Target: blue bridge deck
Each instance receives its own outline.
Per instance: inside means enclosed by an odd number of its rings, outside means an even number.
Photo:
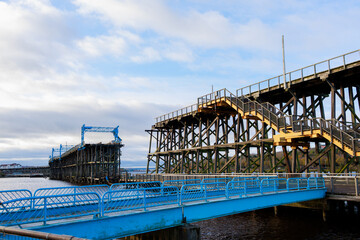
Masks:
[[[245,177],[243,178],[227,178],[205,179],[201,181],[197,179],[189,180],[122,184],[115,184],[110,187],[106,185],[39,189],[33,194],[27,190],[0,191],[0,225],[7,226],[15,226],[58,234],[63,234],[92,239],[112,239],[181,225],[185,222],[189,223],[264,208],[285,204],[316,199],[324,198],[326,190],[323,178],[291,178],[287,179],[274,177]]]

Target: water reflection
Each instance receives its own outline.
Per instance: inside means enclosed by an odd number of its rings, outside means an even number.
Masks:
[[[360,239],[359,217],[340,215],[335,215],[326,222],[323,222],[321,212],[313,210],[285,207],[281,207],[277,216],[275,216],[273,208],[266,209],[209,220],[196,223],[201,229],[201,240],[209,240],[250,239],[329,239]]]
[[[16,178],[0,178],[0,191],[3,190],[29,189],[32,193],[36,190],[40,188],[62,187],[71,186],[75,186],[72,184],[67,182],[56,180],[51,180],[47,178],[27,178],[20,177]]]

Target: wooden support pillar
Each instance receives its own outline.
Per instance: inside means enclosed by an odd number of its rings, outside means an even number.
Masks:
[[[346,117],[345,102],[345,97],[344,88],[342,85],[340,88],[340,94],[342,98],[341,103],[341,115],[342,121],[346,126]]]
[[[259,163],[260,167],[260,173],[264,173],[264,146],[265,148],[264,143],[262,140],[260,147],[260,165]],[[263,136],[260,138],[265,139],[266,125],[264,122],[262,125],[261,135]]]
[[[307,166],[309,162],[309,154],[308,149],[310,148],[306,147],[303,147],[305,154],[304,153],[305,162],[305,166]],[[309,173],[309,169],[307,167],[305,171],[306,174]]]
[[[330,172],[332,173],[336,173],[336,154],[335,149],[336,151],[335,145],[331,143],[330,158]]]
[[[353,89],[350,85],[350,87],[348,87],[349,97],[349,104],[352,109],[354,109],[354,102]],[[356,111],[351,111],[351,118],[352,122],[352,126],[355,130],[356,124],[356,118],[354,112]]]
[[[245,150],[247,165],[248,173],[252,172],[251,171],[250,166],[250,144],[248,148],[247,146]],[[247,124],[246,141],[249,141],[250,139],[250,121],[251,120],[247,119]]]
[[[297,147],[295,146],[291,146],[292,152],[292,160],[291,165],[292,163],[291,170],[292,168],[292,173],[296,173],[297,172],[296,168],[297,154]]]
[[[289,159],[288,154],[286,147],[287,146],[282,146],[284,156],[286,168],[288,173],[292,173],[292,169],[291,168]]]

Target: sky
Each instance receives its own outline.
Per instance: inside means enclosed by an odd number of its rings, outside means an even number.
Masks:
[[[195,103],[198,97],[217,89],[226,88],[233,92],[239,88],[283,73],[281,35],[285,36],[286,69],[290,71],[355,50],[360,49],[360,0],[333,1],[329,0],[222,0],[72,0],[15,0],[11,1],[0,1],[0,164],[17,162],[23,165],[47,165],[51,149],[62,144],[79,144],[81,125],[115,127],[119,125],[119,134],[125,145],[123,149],[122,167],[137,167],[146,166],[149,136],[145,131],[155,123],[155,117]],[[85,141],[95,138],[109,137],[100,134],[96,136],[86,135]]]

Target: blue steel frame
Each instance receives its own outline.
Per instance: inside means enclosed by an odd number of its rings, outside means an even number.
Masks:
[[[309,178],[306,184],[302,177],[294,180],[280,179],[263,179],[256,185],[251,179],[240,186],[240,181],[230,188],[232,184],[230,181],[226,186],[227,192],[231,194],[231,189],[239,190],[244,184],[255,187],[259,186],[258,191],[239,195],[232,194],[219,195],[219,198],[198,199],[194,198],[194,201],[180,203],[180,199],[176,203],[175,198],[176,189],[174,187],[174,193],[167,198],[167,205],[157,204],[157,199],[161,199],[161,189],[141,189],[142,193],[152,191],[153,196],[146,196],[141,199],[145,202],[130,203],[127,205],[119,199],[109,200],[108,196],[103,198],[102,205],[111,203],[116,204],[119,209],[112,209],[102,210],[101,217],[93,220],[88,220],[78,221],[66,224],[57,224],[39,227],[35,229],[46,232],[60,234],[60,233],[93,239],[110,239],[119,238],[132,235],[181,225],[185,221],[190,223],[223,216],[274,206],[296,202],[324,198],[326,190],[323,179],[313,179]],[[133,207],[133,210],[121,208],[120,206]],[[148,201],[155,204],[154,207],[148,205]],[[199,184],[198,189],[205,188]],[[215,191],[215,189],[210,189],[209,193]],[[187,192],[191,195],[197,193]],[[222,186],[225,183],[217,183]],[[185,184],[182,188],[187,188]]]
[[[84,138],[85,132],[109,132],[113,133],[114,138],[114,142],[119,143],[123,140],[118,136],[118,130],[119,126],[115,127],[116,128],[108,127],[99,127],[89,126],[85,126],[85,124],[84,123],[81,129],[81,146],[79,147],[83,147],[84,145]]]
[[[38,222],[46,222],[50,220],[55,220],[79,217],[87,215],[92,215],[96,218],[101,218],[117,212],[119,215],[133,214],[132,209],[147,211],[153,207],[160,207],[164,208],[175,207],[218,201],[222,201],[283,193],[307,191],[320,189],[325,190],[325,183],[323,178],[269,178],[267,179],[247,180],[223,182],[216,182],[192,184],[184,184],[180,190],[177,186],[161,187],[153,187],[154,185],[147,188],[130,188],[126,189],[127,184],[122,184],[123,189],[119,190],[115,190],[109,189],[107,185],[96,185],[92,186],[40,189],[35,192],[33,197],[29,197],[14,199],[2,202],[0,210],[0,225],[4,225],[8,226]],[[27,194],[32,193],[23,190]],[[104,192],[107,186],[108,191]],[[16,191],[7,191],[11,193]],[[153,182],[157,184],[160,182]]]
[[[201,180],[199,179],[180,179],[182,180],[178,179],[180,180],[167,180],[163,181],[162,186],[162,187],[171,186],[175,186],[179,188],[181,188],[183,185],[188,184],[197,184],[201,183]]]
[[[4,202],[9,201],[15,199],[30,197],[32,197],[32,195],[31,191],[24,189],[21,189],[17,190],[8,190],[0,191],[0,204]]]
[[[101,207],[101,198],[97,193],[91,192],[89,193],[68,194],[45,196],[31,197],[15,199],[1,203],[0,212],[0,221],[1,225],[8,226],[41,222],[45,225],[48,221],[85,216],[90,215],[99,216]]]
[[[160,181],[152,181],[148,182],[144,182],[126,183],[115,183],[111,185],[110,190],[113,191],[127,189],[137,189],[150,188],[154,188],[161,187],[162,185]]]
[[[110,186],[104,184],[102,185],[97,185],[79,186],[65,187],[47,188],[43,188],[37,189],[34,193],[34,197],[39,196],[50,196],[57,195],[72,194],[83,193],[94,192],[100,195],[101,197],[106,192],[110,190]]]
[[[51,162],[52,160],[53,162],[53,158],[58,156],[60,161],[61,159],[62,153],[64,153],[73,148],[74,147],[76,146],[74,145],[66,145],[68,144],[64,145],[60,144],[60,147],[58,148],[52,148],[52,153],[49,157]],[[58,153],[58,155],[54,155],[57,153]]]

